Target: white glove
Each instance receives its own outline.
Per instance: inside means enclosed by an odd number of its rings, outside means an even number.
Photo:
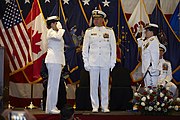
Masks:
[[[62,26],[60,22],[58,21],[56,26],[57,26],[58,29],[62,29]]]
[[[112,71],[115,65],[115,63],[111,63],[110,68],[111,72]]]
[[[166,82],[162,79],[163,80],[158,80],[158,85],[160,85],[165,86]]]
[[[84,67],[87,72],[88,70],[89,72],[90,68],[89,64],[84,64]]]

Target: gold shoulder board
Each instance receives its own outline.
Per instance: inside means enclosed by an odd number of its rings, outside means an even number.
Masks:
[[[90,30],[94,28],[95,27],[91,27],[86,30]]]
[[[171,62],[167,60],[166,60],[165,61],[169,63]]]
[[[153,41],[154,39],[155,38],[151,38],[150,41]]]
[[[106,27],[104,28],[112,30],[112,28],[110,27]]]

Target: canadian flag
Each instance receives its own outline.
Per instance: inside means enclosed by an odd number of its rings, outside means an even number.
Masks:
[[[145,25],[150,23],[150,21],[144,5],[144,1],[143,0],[139,0],[139,1],[136,7],[135,8],[135,9],[132,14],[130,18],[129,19],[128,23],[130,27],[132,32],[134,33],[135,37],[139,34],[137,33],[142,33],[142,37],[144,37],[144,29],[142,29],[146,26]]]
[[[45,54],[47,50],[47,46],[46,35],[47,31],[46,22],[43,15],[41,8],[40,10],[40,5],[38,1],[39,0],[34,0],[34,2],[33,4],[30,12],[25,20],[26,26],[27,24],[28,34],[30,35],[32,50],[33,64],[32,68],[33,72],[33,78],[31,82],[37,82],[41,80],[40,73],[41,66],[42,62],[42,58],[43,59],[45,58]]]

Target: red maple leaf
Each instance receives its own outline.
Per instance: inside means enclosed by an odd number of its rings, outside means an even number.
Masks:
[[[35,32],[37,33],[33,36],[32,37],[31,46],[32,44],[32,52],[36,53],[37,55],[41,50],[40,45],[37,45],[37,42],[38,44],[41,40],[41,37],[42,33],[38,33],[38,31]],[[32,31],[32,33],[33,33],[33,32]]]

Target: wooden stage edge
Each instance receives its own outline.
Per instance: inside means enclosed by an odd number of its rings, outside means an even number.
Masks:
[[[103,113],[99,111],[98,113],[93,113],[90,111],[75,111],[75,115],[73,116],[77,119],[75,120],[179,120],[180,116],[180,111],[175,111],[171,112],[167,115],[143,115],[139,112],[132,111],[128,110],[130,111],[112,111],[109,113]],[[35,116],[37,120],[61,120],[61,115],[59,114],[47,114],[39,108],[35,109],[27,109],[29,112]],[[22,108],[17,108],[13,110],[25,110]]]
[[[90,111],[78,111],[80,110],[76,111],[75,109],[75,116],[76,114],[79,115],[138,115],[136,116],[141,115],[141,113],[136,111],[129,111],[131,110],[127,111],[112,111],[109,113],[103,113],[100,111],[97,113],[93,113]],[[36,115],[41,115],[39,114],[44,115],[42,114],[47,115],[48,115],[50,114],[46,114],[45,111],[43,111],[39,108],[35,109],[27,109],[31,114]],[[171,112],[168,116],[179,116],[180,118],[180,111],[175,111]],[[18,108],[20,109],[16,109],[19,110],[23,110],[23,108]]]
[[[93,113],[90,111],[75,111],[75,115],[73,116],[77,119],[75,120],[179,120],[180,116],[180,111],[176,112],[176,111],[171,112],[169,115],[143,115],[139,112],[129,111],[112,111],[109,113],[103,113],[99,111],[98,113]],[[35,109],[27,109],[29,112],[35,116],[37,120],[62,120],[59,118],[61,118],[60,114],[47,114],[39,108]],[[14,110],[23,110],[23,108],[17,109]]]

